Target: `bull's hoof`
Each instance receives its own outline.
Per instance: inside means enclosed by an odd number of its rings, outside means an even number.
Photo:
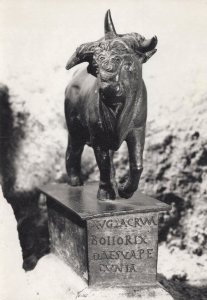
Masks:
[[[120,186],[118,189],[119,196],[122,198],[126,198],[127,199],[131,197],[132,197],[132,196],[134,193],[134,191],[130,191],[130,190],[127,186],[127,188],[124,186]]]
[[[114,190],[114,189],[111,188],[106,190],[107,189],[99,188],[97,195],[97,198],[100,200],[114,200],[116,198],[116,194]]]
[[[69,185],[74,186],[82,186],[83,184],[83,182],[80,177],[76,176],[71,176],[70,178],[69,176],[68,183]]]

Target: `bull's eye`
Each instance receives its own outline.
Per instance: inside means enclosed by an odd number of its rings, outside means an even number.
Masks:
[[[121,59],[120,57],[116,57],[114,58],[117,63],[118,63],[122,60]]]
[[[99,57],[99,61],[102,62],[105,60],[105,56],[101,55]]]

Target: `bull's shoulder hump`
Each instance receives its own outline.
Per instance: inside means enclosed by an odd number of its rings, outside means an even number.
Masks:
[[[146,100],[147,98],[147,91],[146,86],[144,80],[142,80],[142,95]]]

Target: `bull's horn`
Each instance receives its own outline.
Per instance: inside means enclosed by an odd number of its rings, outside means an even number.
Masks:
[[[104,27],[105,33],[105,38],[107,39],[114,38],[112,37],[117,36],[115,28],[111,17],[111,13],[110,10],[107,10],[105,17]]]
[[[157,37],[155,36],[153,37],[151,38],[153,39],[144,40],[139,47],[139,50],[143,52],[147,52],[152,50],[156,47],[157,43]]]
[[[143,63],[147,62],[148,59],[152,57],[151,56],[155,54],[157,50],[158,49],[154,49],[141,55],[141,63]]]
[[[91,62],[93,57],[94,50],[96,43],[97,42],[90,42],[92,43],[88,43],[84,44],[77,48],[76,52],[71,56],[66,65],[66,69],[68,70],[77,65],[83,62]]]

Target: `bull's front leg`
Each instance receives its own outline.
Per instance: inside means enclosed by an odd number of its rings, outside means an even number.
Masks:
[[[83,184],[81,176],[81,156],[83,151],[84,145],[85,144],[81,141],[77,140],[73,137],[72,136],[68,136],[68,144],[66,152],[66,168],[68,176],[68,183],[72,186],[79,186]]]
[[[129,160],[130,170],[128,180],[124,184],[120,186],[118,190],[120,197],[125,198],[130,198],[136,190],[137,190],[141,174],[143,170],[143,154],[145,138],[145,125],[138,128],[134,128],[128,135],[126,140],[128,148],[129,156]]]
[[[116,194],[114,186],[113,169],[112,155],[110,154],[108,150],[104,150],[99,147],[100,146],[94,146],[94,151],[97,163],[99,168],[100,174],[100,179],[99,188],[97,196],[98,199],[103,200],[110,199],[114,199],[116,198]]]

